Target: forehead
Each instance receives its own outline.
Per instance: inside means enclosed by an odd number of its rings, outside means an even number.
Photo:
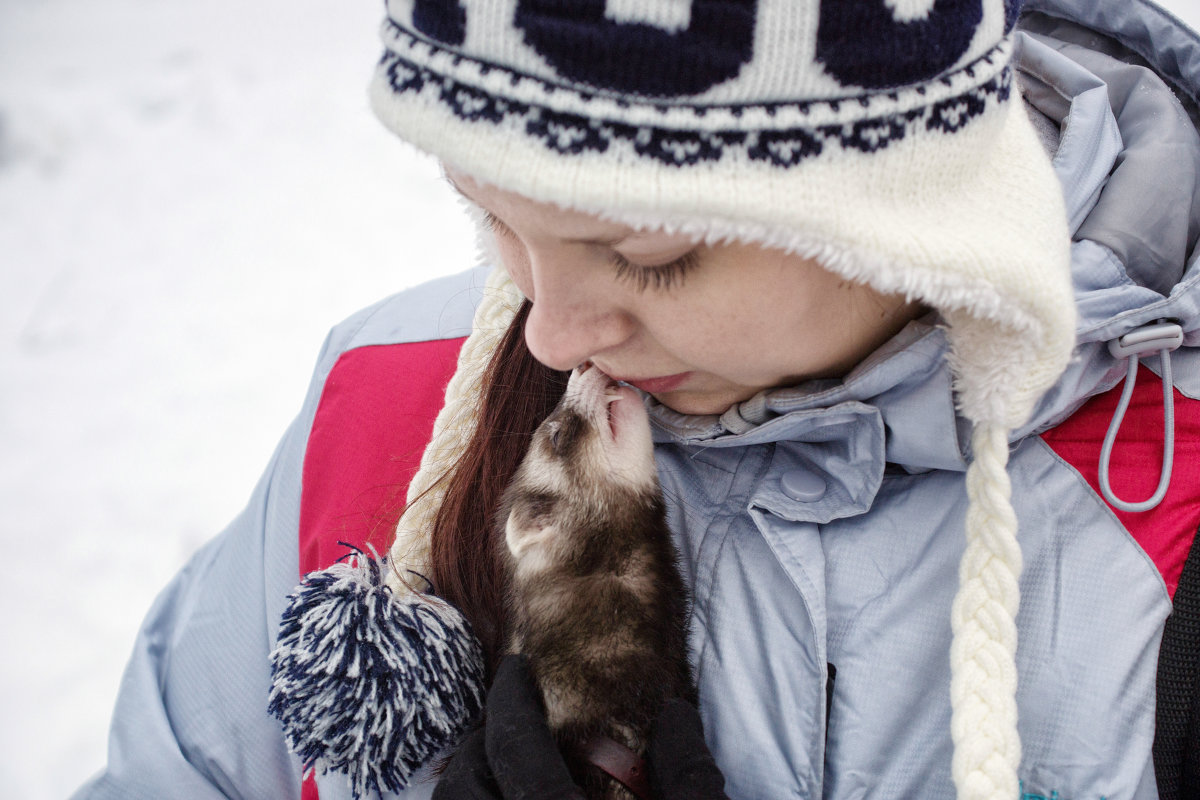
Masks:
[[[552,238],[568,243],[596,244],[648,251],[696,242],[696,238],[680,233],[672,233],[659,229],[641,229],[594,214],[534,200],[481,181],[477,181],[465,174],[446,167],[445,172],[448,181],[463,197],[492,215],[495,221],[524,235]]]
[[[511,227],[520,223],[538,224],[542,227],[558,232],[565,237],[576,231],[592,234],[603,233],[605,239],[620,239],[635,231],[629,226],[603,219],[599,216],[561,207],[551,203],[537,201],[484,182],[477,181],[466,175],[446,168],[446,176],[451,185],[465,198],[497,217],[499,221]]]

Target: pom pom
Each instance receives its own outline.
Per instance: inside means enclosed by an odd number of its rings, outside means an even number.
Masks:
[[[384,582],[381,562],[359,555],[354,565],[342,563],[308,575],[289,599],[272,659],[273,677],[268,709],[281,721],[288,746],[303,761],[305,771],[345,773],[355,799],[373,793],[403,791],[416,771],[440,751],[456,743],[481,710],[484,684],[482,648],[466,620],[453,606],[428,595],[399,596]]]

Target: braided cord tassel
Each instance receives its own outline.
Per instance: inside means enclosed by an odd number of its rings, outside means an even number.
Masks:
[[[1017,726],[1016,615],[1019,603],[1018,579],[1022,563],[1007,471],[1008,451],[1007,430],[998,424],[976,424],[973,434],[973,460],[965,475],[969,502],[966,521],[967,544],[960,567],[960,586],[952,606],[951,688],[953,756],[952,773],[959,800],[1016,800],[1020,795],[1018,775],[1021,749]]]
[[[447,387],[444,405],[435,420],[432,437],[423,454],[418,470],[409,485],[407,496],[408,507],[398,523],[395,540],[388,554],[392,567],[387,577],[388,585],[401,596],[412,593],[404,580],[409,572],[424,573],[428,562],[430,530],[446,490],[436,485],[465,447],[474,430],[480,397],[481,379],[497,343],[507,329],[520,306],[522,297],[504,269],[496,266],[491,272],[485,285],[483,300],[475,312],[471,333],[460,351],[455,372]]]

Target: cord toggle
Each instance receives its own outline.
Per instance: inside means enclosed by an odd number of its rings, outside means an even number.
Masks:
[[[1160,320],[1130,332],[1108,343],[1108,349],[1115,358],[1128,360],[1127,373],[1123,390],[1102,446],[1099,468],[1099,479],[1102,497],[1114,508],[1128,512],[1142,512],[1155,508],[1164,498],[1169,486],[1173,464],[1174,427],[1173,379],[1169,354],[1183,344],[1183,331],[1179,324],[1165,320]],[[1139,360],[1142,355],[1156,352],[1160,355],[1160,376],[1163,383],[1164,427],[1164,450],[1158,487],[1151,497],[1141,502],[1126,501],[1116,497],[1112,490],[1109,477],[1111,456],[1116,437],[1134,390]]]

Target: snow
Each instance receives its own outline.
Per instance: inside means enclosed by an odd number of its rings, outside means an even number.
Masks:
[[[0,749],[7,798],[63,798],[104,763],[107,724],[125,660],[145,609],[187,556],[238,513],[291,417],[297,412],[327,328],[364,305],[430,277],[466,268],[474,261],[473,233],[433,162],[417,155],[385,131],[368,112],[365,87],[378,55],[379,4],[273,0],[166,3],[147,0],[3,0],[0,4],[0,507],[5,508],[0,537],[11,567],[3,589]]]
[[[1200,0],[1156,0],[1157,4],[1173,14],[1193,30],[1200,31]]]
[[[7,797],[35,800],[64,797],[104,763],[107,721],[136,628],[155,595],[189,555],[239,511],[287,423],[297,411],[324,333],[337,320],[387,294],[474,262],[473,234],[434,164],[397,142],[374,121],[366,106],[365,85],[377,55],[378,4],[269,0],[184,3],[147,0],[1,0],[0,5],[0,507],[5,508],[0,537],[11,567],[3,585],[0,751]],[[1198,0],[1172,0],[1164,4],[1192,26],[1200,25]]]

